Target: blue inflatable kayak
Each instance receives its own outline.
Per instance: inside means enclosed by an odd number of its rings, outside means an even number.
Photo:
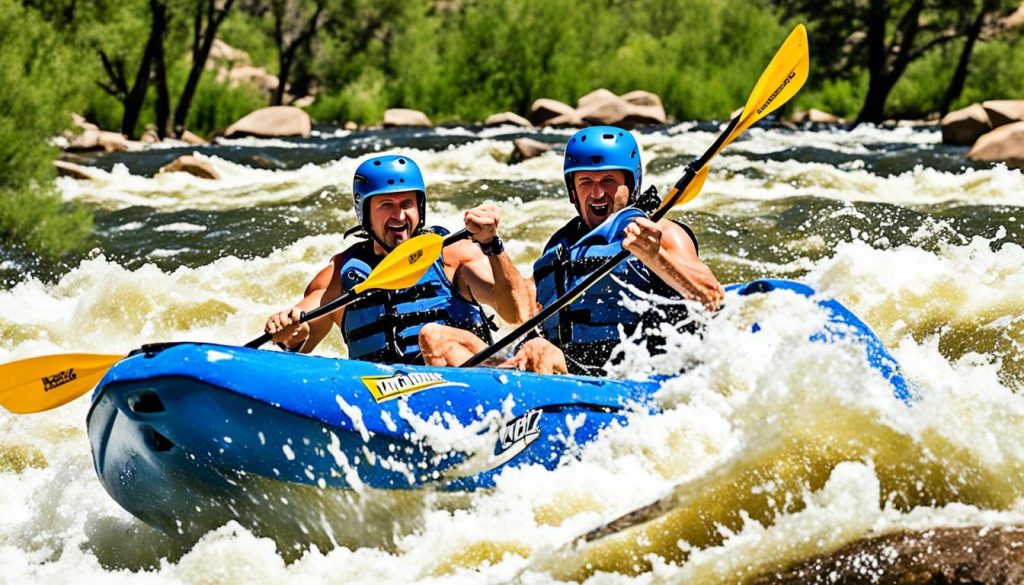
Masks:
[[[96,472],[109,494],[131,514],[169,534],[201,533],[234,518],[257,528],[271,516],[294,523],[299,533],[322,531],[324,510],[296,512],[298,501],[340,492],[364,494],[367,490],[411,490],[425,486],[451,491],[465,491],[494,486],[494,476],[508,466],[537,464],[554,469],[567,451],[567,444],[584,445],[611,423],[624,423],[630,410],[657,410],[651,396],[660,388],[660,380],[632,381],[573,376],[552,376],[490,368],[462,369],[388,365],[200,343],[148,345],[115,365],[97,386],[87,421]],[[907,401],[909,392],[894,360],[870,329],[835,300],[818,300],[832,318],[820,339],[853,337],[863,341],[868,361],[892,382],[896,397]],[[765,280],[734,287],[742,295],[784,288],[811,297],[811,288],[794,282]],[[444,432],[479,438],[480,449],[461,450],[445,444]]]

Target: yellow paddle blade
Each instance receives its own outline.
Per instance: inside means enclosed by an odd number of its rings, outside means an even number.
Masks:
[[[402,243],[389,253],[371,272],[365,281],[354,286],[353,290],[358,293],[371,289],[385,289],[394,290],[407,288],[417,283],[423,275],[438,258],[442,251],[444,238],[438,234],[428,233],[413,238]]]
[[[13,413],[24,414],[44,411],[63,405],[90,391],[109,369],[126,356],[107,354],[59,354],[26,359],[0,366],[0,405]]]
[[[703,166],[690,183],[684,190],[683,194],[675,205],[681,205],[687,203],[699,194],[708,176],[710,168],[708,165]]]
[[[808,78],[810,61],[806,29],[802,24],[798,24],[787,38],[759,79],[740,116],[740,121],[714,154],[716,154],[731,143],[733,139],[754,124],[776,110],[792,98],[802,87]]]

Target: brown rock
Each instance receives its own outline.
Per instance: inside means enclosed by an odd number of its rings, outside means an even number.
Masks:
[[[291,101],[291,105],[302,108],[306,108],[311,106],[316,102],[316,97],[312,95],[306,95]]]
[[[502,112],[504,113],[494,114],[488,117],[484,122],[484,126],[514,125],[529,128],[533,127],[529,120],[517,114],[510,112]]]
[[[829,555],[809,560],[783,572],[761,576],[752,582],[759,585],[796,584],[856,584],[865,583],[948,584],[956,583],[991,584],[1024,583],[1024,527],[987,528],[968,527],[935,529],[922,532],[893,534],[854,542]]]
[[[991,100],[981,103],[987,113],[992,127],[995,128],[1017,122],[1024,121],[1024,100]]]
[[[969,107],[946,114],[940,121],[943,143],[954,145],[971,145],[981,136],[992,128],[987,111],[979,104],[973,104]]]
[[[251,65],[251,60],[250,55],[245,51],[232,47],[220,39],[215,39],[211,47],[209,58],[214,61],[225,61],[230,64],[245,65]]]
[[[1024,122],[1017,122],[1009,125],[1002,126],[980,137],[967,154],[969,159],[991,162],[1006,162],[1009,167],[1024,167]]]
[[[539,126],[544,125],[547,121],[560,116],[569,116],[573,114],[575,109],[567,104],[556,100],[545,98],[539,98],[533,102],[529,112],[526,117],[532,125]]]
[[[248,135],[263,137],[276,137],[295,136],[308,137],[311,132],[311,121],[309,115],[301,109],[293,106],[273,106],[257,110],[247,115],[230,126],[225,132],[225,137],[234,137]]]
[[[144,144],[150,145],[155,144],[160,142],[161,140],[158,134],[155,130],[151,129],[147,129],[140,138],[140,141]]]
[[[197,135],[190,131],[186,130],[179,136],[179,139],[189,145],[198,146],[208,145],[209,142]]]
[[[98,141],[99,145],[107,152],[117,152],[124,151],[129,149],[129,143],[126,137],[120,133],[104,131],[100,131]]]
[[[664,110],[659,101],[658,105],[637,105],[629,102],[606,89],[602,88],[589,93],[579,99],[576,112],[577,117],[587,124],[604,124],[620,126],[627,129],[639,125],[664,123],[666,119]],[[652,100],[640,97],[640,99]]]
[[[200,178],[206,179],[217,180],[220,176],[210,163],[190,155],[186,155],[178,158],[160,169],[159,173],[174,172],[185,172]]]
[[[101,148],[100,143],[100,139],[101,131],[97,129],[93,128],[84,130],[80,135],[73,136],[69,142],[67,150],[78,151],[95,150]]]
[[[513,141],[514,148],[510,160],[510,164],[517,164],[524,161],[538,156],[551,150],[550,146],[546,144],[530,138],[518,138]]]
[[[250,85],[266,92],[273,92],[279,87],[279,81],[278,77],[268,72],[263,67],[255,67],[247,65],[231,68],[227,75],[227,79],[230,85],[234,86],[243,85]]]
[[[789,120],[797,124],[806,123],[833,124],[840,124],[845,123],[845,120],[833,114],[812,108],[804,112],[796,112]]]
[[[350,131],[354,131],[358,130],[358,125],[353,121],[346,121],[343,127],[344,130]]]
[[[619,96],[624,100],[632,104],[640,106],[646,106],[659,107],[664,108],[659,96],[651,92],[640,90],[635,90]]]
[[[73,163],[61,160],[57,160],[53,162],[57,170],[58,176],[64,177],[68,177],[80,180],[91,180],[94,178],[89,172],[87,167]]]
[[[429,118],[424,113],[417,110],[401,108],[393,108],[385,111],[383,121],[383,127],[432,127],[433,125]]]
[[[76,113],[71,113],[72,121],[73,126],[83,130],[99,130],[98,126],[89,122],[81,115]]]

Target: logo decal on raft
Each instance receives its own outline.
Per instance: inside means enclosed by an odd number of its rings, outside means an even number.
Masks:
[[[794,70],[787,76],[781,84],[769,97],[762,106],[757,109],[757,114],[761,114],[777,97],[795,77],[796,73]]]
[[[44,393],[54,389],[71,382],[78,378],[74,370],[74,368],[69,368],[68,370],[62,371],[51,376],[40,378],[43,385]]]
[[[529,410],[524,414],[503,424],[499,431],[499,435],[494,454],[497,460],[496,464],[502,464],[510,460],[523,451],[541,436],[539,426],[542,410]]]
[[[438,373],[408,373],[399,372],[390,376],[365,376],[360,379],[369,390],[377,402],[389,400],[399,396],[411,394],[428,388],[447,387],[467,387],[467,384],[447,381]]]

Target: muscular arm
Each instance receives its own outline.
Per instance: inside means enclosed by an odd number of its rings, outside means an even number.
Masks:
[[[670,220],[663,219],[656,224],[642,217],[626,228],[626,237],[623,241],[623,247],[633,253],[660,278],[685,298],[699,301],[710,310],[716,310],[724,295],[724,291],[712,272],[697,255],[693,241],[685,230]]]
[[[298,346],[301,353],[310,353],[330,332],[332,323],[340,325],[344,309],[340,310],[306,323],[298,323],[301,313],[310,311],[338,297],[341,293],[340,276],[335,266],[340,256],[335,256],[310,282],[306,287],[303,298],[291,308],[270,317],[265,330],[274,334],[273,341],[291,348]]]
[[[533,300],[530,287],[513,263],[506,251],[496,256],[485,256],[476,245],[470,242],[460,242],[461,249],[457,251],[462,263],[456,274],[460,278],[464,280],[475,299],[494,308],[503,320],[511,324],[518,324],[529,318],[532,313]]]

